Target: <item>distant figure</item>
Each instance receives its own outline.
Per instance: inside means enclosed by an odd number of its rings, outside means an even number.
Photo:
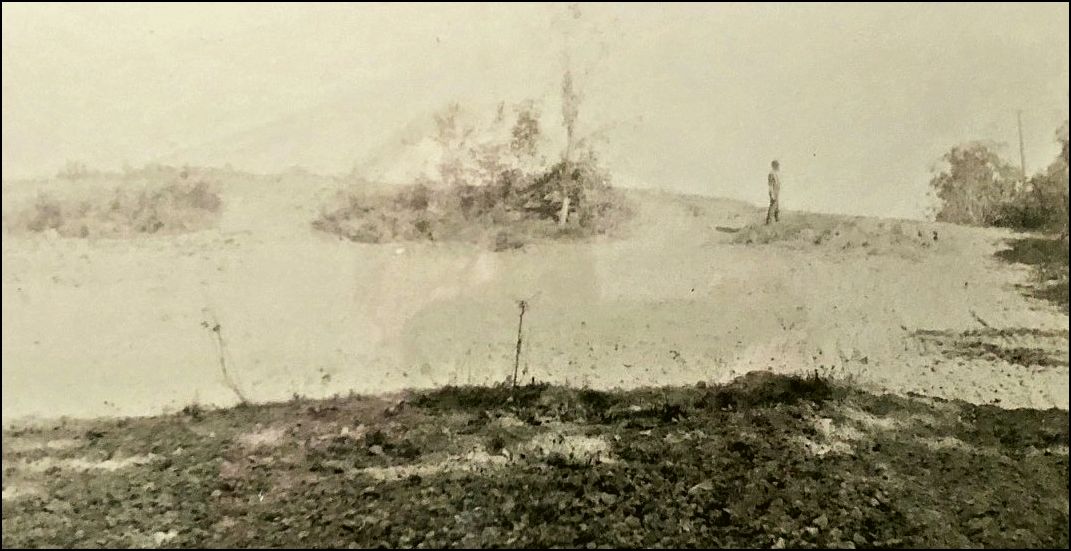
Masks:
[[[779,196],[781,188],[781,179],[779,171],[779,161],[773,160],[771,164],[772,169],[768,176],[769,197],[770,202],[766,219],[766,225],[770,224],[771,220],[779,221]]]

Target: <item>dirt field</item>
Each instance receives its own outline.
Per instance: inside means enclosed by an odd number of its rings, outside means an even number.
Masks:
[[[786,213],[781,225],[763,227],[763,210],[743,203],[649,192],[627,194],[636,215],[623,238],[579,243],[536,243],[502,253],[463,243],[356,244],[313,231],[309,223],[337,183],[298,173],[275,177],[233,175],[224,181],[221,227],[191,234],[110,240],[6,235],[3,241],[4,546],[661,546],[862,547],[1067,546],[1068,319],[1065,305],[1034,292],[1034,269],[1052,250],[1031,236],[918,222]],[[407,390],[501,383],[511,378],[520,299],[528,300],[520,378],[532,385]],[[238,391],[259,404],[214,410],[238,400],[220,370],[220,345]],[[29,192],[5,184],[5,217]]]
[[[176,411],[190,404],[225,405],[236,402],[221,375],[215,336],[202,322],[219,320],[227,362],[243,392],[255,402],[356,392],[370,394],[444,385],[501,382],[512,372],[519,298],[529,300],[522,365],[523,379],[601,388],[722,382],[752,370],[822,373],[869,388],[1017,407],[1068,407],[1068,316],[1053,304],[1031,297],[1016,285],[1029,282],[1031,268],[999,257],[1014,236],[1006,232],[908,221],[857,219],[788,212],[775,232],[750,227],[764,218],[762,209],[736,202],[647,192],[628,193],[638,212],[626,239],[577,244],[542,243],[496,254],[464,243],[365,245],[338,240],[310,229],[318,205],[338,187],[328,179],[293,172],[282,176],[233,176],[222,182],[223,216],[219,229],[177,236],[118,240],[3,237],[3,416],[5,424],[31,417],[137,415]],[[28,190],[5,182],[5,212],[30,196]]]

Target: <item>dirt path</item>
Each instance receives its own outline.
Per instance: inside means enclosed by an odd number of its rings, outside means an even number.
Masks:
[[[1028,272],[992,258],[1006,233],[904,222],[907,231],[940,231],[939,244],[921,250],[734,243],[742,227],[761,218],[761,209],[727,201],[634,192],[639,215],[628,239],[584,244],[537,244],[518,251],[492,253],[463,244],[359,245],[316,234],[305,224],[327,187],[289,191],[302,183],[284,179],[270,186],[254,181],[234,183],[224,190],[228,208],[221,231],[140,241],[3,240],[3,417],[6,422],[26,416],[140,415],[178,409],[195,402],[224,405],[235,400],[221,378],[213,335],[201,325],[213,315],[222,325],[227,361],[246,394],[255,400],[282,400],[296,393],[314,397],[346,392],[375,393],[456,383],[488,383],[504,380],[512,370],[518,299],[530,300],[522,371],[526,378],[604,388],[723,381],[750,370],[826,372],[876,389],[927,394],[1009,406],[1068,407],[1067,317],[1044,304],[1027,299],[1014,287]],[[870,239],[890,231],[889,221],[853,221],[850,230]],[[824,217],[786,213],[804,223],[828,223]]]

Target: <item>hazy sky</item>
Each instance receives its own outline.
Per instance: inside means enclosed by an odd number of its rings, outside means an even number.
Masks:
[[[1054,131],[1068,115],[1068,4],[991,5],[582,5],[569,50],[584,97],[579,119],[582,130],[605,129],[604,157],[620,183],[763,201],[768,161],[779,158],[785,172],[785,208],[911,217],[921,215],[930,166],[950,145],[976,138],[1008,142],[1007,158],[1017,161],[1016,110],[1022,108],[1028,169],[1041,169],[1055,156]],[[564,65],[565,39],[556,24],[568,13],[564,5],[515,4],[501,5],[27,5],[3,3],[3,178],[52,174],[69,159],[108,169],[155,160],[222,165],[267,172],[299,164],[321,172],[344,172],[450,101],[480,106],[532,97],[544,99],[544,126],[552,132],[560,119],[554,100]]]

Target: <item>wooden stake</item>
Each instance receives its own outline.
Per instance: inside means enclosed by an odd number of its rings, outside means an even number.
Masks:
[[[527,306],[527,302],[521,299],[518,303],[520,309],[518,329],[516,344],[515,365],[513,380],[513,386],[516,387],[518,382],[519,366],[519,362],[522,348],[523,330],[523,319]]]

